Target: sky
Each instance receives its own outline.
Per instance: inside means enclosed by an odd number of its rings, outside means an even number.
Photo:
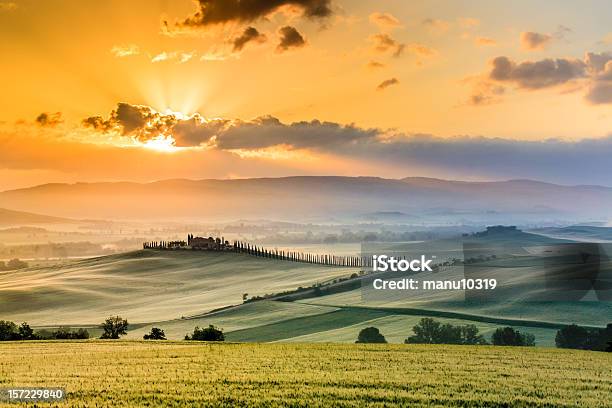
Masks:
[[[76,0],[0,0],[0,191],[52,182],[147,181],[171,178],[229,178],[285,176],[303,174],[369,175],[394,178],[420,176],[470,180],[497,180],[524,178],[567,184],[598,184],[612,186],[612,28],[612,8],[607,1],[521,1],[509,2],[471,1],[259,0],[168,0],[84,2]]]

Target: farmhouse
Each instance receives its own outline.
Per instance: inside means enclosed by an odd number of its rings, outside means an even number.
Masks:
[[[191,234],[188,234],[187,246],[193,249],[208,250],[218,250],[233,249],[233,246],[230,246],[230,243],[222,238],[218,238],[208,237],[209,238],[201,237],[195,237]]]

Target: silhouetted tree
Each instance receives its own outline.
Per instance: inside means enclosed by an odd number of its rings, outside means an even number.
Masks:
[[[358,337],[356,343],[387,343],[386,339],[380,332],[378,328],[374,327],[368,327],[363,329],[359,332]]]
[[[492,338],[492,344],[502,346],[535,346],[535,338],[532,334],[528,333],[522,333],[516,330],[511,327],[506,327],[502,328],[499,328],[493,333]]]
[[[127,320],[123,319],[119,316],[111,316],[105,320],[101,327],[104,331],[100,339],[117,339],[121,336],[127,334],[128,323]]]
[[[144,340],[167,340],[165,336],[165,332],[162,329],[154,327],[151,329],[149,334],[145,334],[143,337]]]

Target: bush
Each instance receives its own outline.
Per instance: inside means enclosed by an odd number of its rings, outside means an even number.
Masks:
[[[478,345],[487,344],[486,340],[479,333],[478,328],[474,325],[456,326],[449,324],[443,324],[431,318],[422,318],[418,324],[413,327],[414,335],[408,337],[405,341],[406,344],[449,344]]]
[[[535,346],[535,338],[532,334],[528,333],[522,333],[516,330],[511,327],[505,327],[503,328],[499,328],[493,333],[492,338],[492,344],[502,346]]]
[[[185,340],[208,341],[224,341],[225,339],[222,329],[220,329],[212,325],[208,325],[210,327],[201,329],[196,326],[193,333],[191,337],[188,335],[185,336]]]
[[[363,329],[359,332],[358,337],[356,343],[387,343],[386,339],[380,332],[378,328],[374,327],[368,327]]]
[[[153,327],[150,332],[149,334],[145,334],[143,337],[144,340],[167,340],[165,336],[165,334],[163,330],[159,328]]]
[[[127,334],[128,323],[127,320],[123,319],[119,316],[110,316],[101,326],[103,333],[100,339],[117,339],[121,336]]]

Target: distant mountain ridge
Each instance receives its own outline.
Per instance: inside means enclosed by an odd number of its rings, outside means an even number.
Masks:
[[[121,219],[179,218],[194,219],[220,218],[231,219],[265,217],[275,219],[290,219],[335,218],[377,213],[404,213],[412,216],[459,217],[476,215],[493,221],[548,217],[553,218],[573,217],[608,218],[612,207],[612,188],[599,186],[565,186],[529,180],[516,180],[492,182],[451,181],[431,178],[411,177],[400,179],[387,179],[374,177],[311,176],[239,179],[226,180],[206,179],[202,180],[172,179],[146,183],[126,182],[110,182],[65,184],[57,183],[0,192],[0,202],[4,207],[34,212],[43,212],[62,217]]]

